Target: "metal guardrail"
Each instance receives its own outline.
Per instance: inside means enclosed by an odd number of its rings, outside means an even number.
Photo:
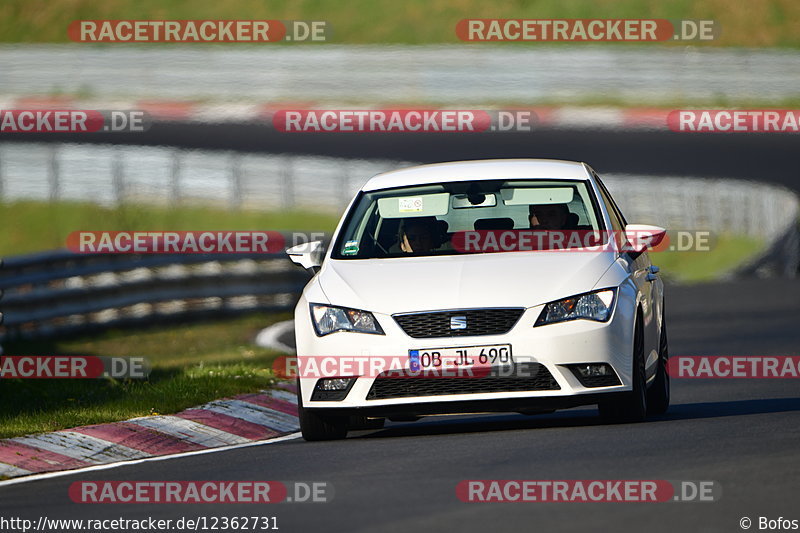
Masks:
[[[309,278],[308,274],[290,262],[284,253],[268,254],[161,254],[157,255],[77,254],[66,249],[29,255],[6,258],[0,273],[0,289],[5,293],[1,302],[4,322],[0,330],[0,339],[67,334],[93,329],[162,322],[263,310],[275,311],[292,309],[299,293]]]
[[[731,277],[759,277],[764,278],[775,277],[794,278],[800,276],[800,221],[790,223],[787,227],[771,244],[765,251],[738,268],[732,273]]]
[[[601,176],[629,222],[656,224],[672,230],[707,230],[714,233],[747,236],[763,241],[768,245],[792,227],[800,216],[800,198],[792,191],[781,186],[757,181],[734,179],[714,179],[672,176],[646,177],[618,174],[609,174]]]
[[[158,47],[84,44],[0,45],[0,94],[40,95],[89,93],[112,103],[119,98],[196,99],[232,105],[244,101],[269,102],[286,101],[352,102],[355,88],[361,102],[447,102],[452,105],[502,101],[527,102],[558,99],[564,102],[578,102],[599,95],[652,102],[691,98],[789,99],[800,94],[800,56],[791,50],[728,49],[695,47],[558,45],[505,46],[466,44],[413,46],[331,45],[318,46],[177,45]]]
[[[76,254],[66,249],[6,258],[0,270],[0,290],[4,296],[1,302],[4,321],[0,329],[0,340],[74,333],[97,329],[210,317],[256,311],[284,311],[293,309],[299,294],[309,278],[309,274],[290,262],[284,253],[264,254]],[[797,227],[793,222],[763,255],[738,270],[734,275],[779,275],[795,277],[799,260]]]
[[[185,150],[167,147],[142,147],[40,143],[0,143],[0,201],[21,199],[91,201],[106,206],[137,204],[169,206],[180,205],[212,205],[234,210],[245,209],[265,210],[302,209],[339,214],[366,180],[378,173],[413,165],[410,161],[362,160],[317,156],[254,154],[209,150]],[[670,229],[700,230],[749,236],[769,242],[783,233],[790,222],[798,219],[798,196],[785,188],[756,181],[670,176],[640,176],[621,174],[602,174],[604,180],[630,222],[659,224]]]
[[[252,154],[214,150],[187,150],[170,147],[150,147],[49,143],[0,143],[0,202],[26,199],[91,202],[106,206],[129,204],[168,205],[213,205],[234,210],[245,209],[263,210],[310,208],[338,214],[365,182],[373,175],[415,163],[383,160],[363,160],[318,156],[298,156],[278,154]]]

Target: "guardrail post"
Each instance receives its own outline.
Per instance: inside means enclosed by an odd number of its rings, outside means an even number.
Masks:
[[[172,152],[172,163],[170,177],[170,201],[173,205],[180,203],[181,193],[180,180],[181,166],[180,151],[176,150]]]
[[[124,203],[126,191],[125,190],[124,165],[121,153],[119,149],[115,149],[112,161],[112,184],[114,191],[116,205],[119,206]]]
[[[231,193],[230,208],[233,210],[237,210],[241,208],[243,199],[242,180],[241,157],[234,152],[231,153],[230,168],[230,175]]]
[[[0,203],[4,198],[4,179],[3,174],[4,152],[2,148],[0,148]]]
[[[281,181],[282,195],[282,207],[285,209],[290,209],[294,207],[295,200],[294,187],[294,179],[293,158],[289,157],[285,157],[281,173],[282,183]]]
[[[49,199],[51,202],[59,200],[60,195],[59,187],[60,183],[59,168],[59,163],[57,155],[58,146],[53,146],[49,155],[48,177],[49,193]]]
[[[339,195],[340,201],[343,206],[346,206],[350,199],[350,177],[351,171],[347,161],[343,161],[341,165],[341,173],[342,175],[341,182],[339,185]]]

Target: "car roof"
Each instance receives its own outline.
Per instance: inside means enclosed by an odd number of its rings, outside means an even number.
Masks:
[[[384,173],[374,176],[362,187],[362,191],[371,191],[397,187],[446,182],[501,179],[506,180],[541,179],[551,180],[590,179],[590,175],[584,163],[572,161],[541,159],[496,159],[490,160],[462,161],[416,166]]]

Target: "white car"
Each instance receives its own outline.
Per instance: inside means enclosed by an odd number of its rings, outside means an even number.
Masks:
[[[369,180],[350,203],[326,252],[318,241],[286,250],[292,260],[316,273],[302,292],[295,314],[301,432],[306,440],[343,439],[351,428],[381,427],[385,419],[407,422],[428,415],[494,412],[538,413],[597,403],[601,416],[612,421],[634,422],[666,411],[670,400],[663,284],[646,252],[666,235],[663,227],[628,224],[596,173],[583,162],[520,159],[458,162],[420,166],[381,174]]]

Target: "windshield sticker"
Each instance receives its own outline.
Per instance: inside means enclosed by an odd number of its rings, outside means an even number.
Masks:
[[[357,240],[350,240],[345,243],[344,249],[342,253],[344,255],[356,255],[359,250],[359,244]]]
[[[407,197],[405,198],[398,198],[399,204],[398,208],[399,212],[403,213],[416,212],[423,212],[423,197]]]

